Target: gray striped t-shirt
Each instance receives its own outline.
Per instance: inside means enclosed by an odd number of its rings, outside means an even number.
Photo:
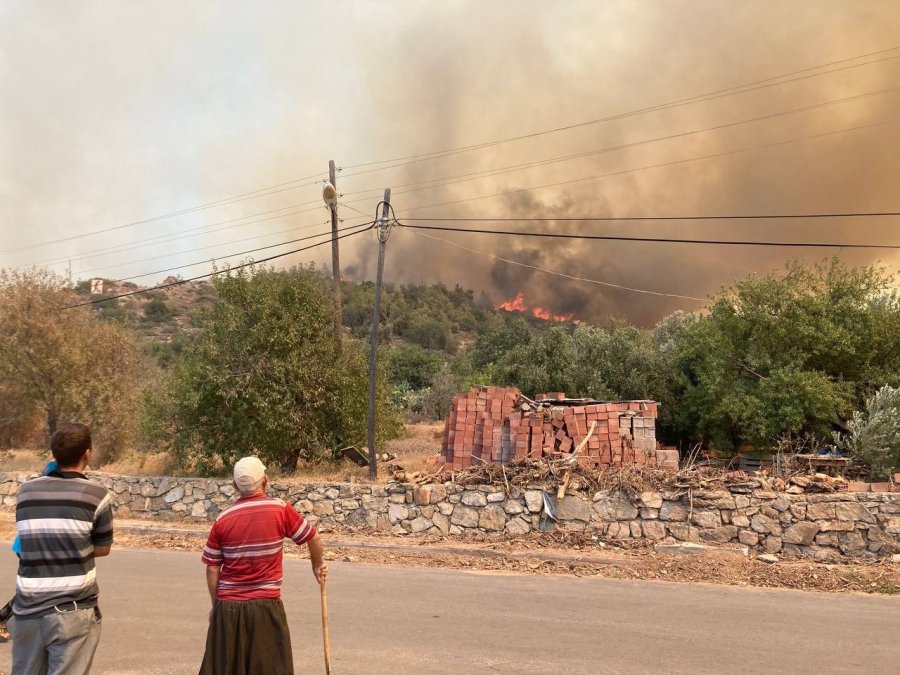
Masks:
[[[113,523],[110,493],[103,486],[90,482],[81,473],[57,471],[23,484],[17,497],[16,520],[22,549],[16,584],[16,593],[13,609],[17,616],[41,615],[59,605],[74,602],[88,606],[97,602],[98,592],[93,547],[111,545],[113,538]]]

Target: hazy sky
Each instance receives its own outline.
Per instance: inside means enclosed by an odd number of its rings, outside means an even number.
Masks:
[[[317,179],[332,158],[345,168],[338,180],[347,226],[373,213],[383,187],[392,186],[397,217],[409,223],[416,217],[652,216],[898,210],[897,180],[900,170],[900,6],[895,0],[695,1],[298,2],[88,1],[0,0],[0,252],[0,266],[48,265],[77,277],[126,277],[205,260],[179,271],[184,277],[208,272],[210,260],[326,230]],[[694,309],[701,303],[618,290],[511,265],[482,254],[493,254],[573,276],[664,293],[702,297],[738,277],[781,267],[788,258],[820,259],[829,252],[612,242],[568,241],[431,233],[476,251],[479,255],[399,229],[388,244],[386,278],[391,281],[442,281],[474,288],[498,302],[523,291],[527,303],[597,321],[615,312],[647,325],[675,308]],[[871,220],[620,223],[505,223],[501,227],[616,234],[900,243],[900,218]],[[874,52],[881,53],[784,78],[795,81],[366,174],[352,165],[498,140],[646,108]],[[345,272],[355,278],[372,277],[375,240],[370,233],[341,243]],[[723,128],[465,181],[466,175],[731,124]],[[124,227],[131,223],[290,182],[272,194]],[[886,251],[846,252],[852,263],[879,261],[896,270],[900,256]],[[327,247],[283,259],[288,263],[331,260]],[[458,177],[461,182],[408,192],[410,183]],[[743,124],[733,123],[815,105],[819,107]],[[119,227],[113,231],[40,246],[34,244]],[[141,284],[158,283],[168,272],[134,279]],[[528,188],[603,175],[614,175],[537,189]],[[253,254],[258,258],[302,243]]]

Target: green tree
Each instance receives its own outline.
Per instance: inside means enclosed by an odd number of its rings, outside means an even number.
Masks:
[[[900,305],[893,289],[893,279],[874,267],[850,268],[835,260],[810,267],[797,263],[789,265],[784,274],[750,277],[719,293],[707,314],[683,325],[674,350],[679,375],[676,427],[687,437],[705,439],[717,448],[730,449],[744,443],[766,447],[783,432],[807,432],[825,434],[841,418],[845,418],[879,384],[896,382],[900,374]]]
[[[128,443],[134,430],[136,404],[142,366],[139,349],[130,331],[120,323],[101,321],[89,308],[71,306],[84,301],[70,289],[64,279],[44,270],[18,272],[2,270],[0,274],[0,380],[16,394],[31,410],[40,409],[46,421],[46,433],[51,436],[61,423],[82,422],[91,425],[97,447],[107,458]]]
[[[570,330],[563,326],[553,326],[540,336],[507,353],[499,362],[493,372],[500,384],[517,386],[528,396],[551,391],[559,391],[574,394],[572,390],[571,369],[576,357],[575,347]]]
[[[364,350],[356,342],[346,342],[339,353],[333,338],[333,308],[328,281],[312,267],[298,267],[286,272],[251,267],[213,277],[218,299],[213,307],[201,313],[198,319],[201,331],[195,341],[185,345],[167,386],[168,400],[151,402],[149,410],[156,434],[169,433],[176,461],[195,464],[200,470],[215,471],[246,454],[257,453],[264,461],[278,463],[286,473],[293,471],[299,458],[322,459],[343,445],[362,445],[366,440],[367,362]],[[388,405],[385,380],[380,377],[378,438],[383,441],[400,433],[400,419]]]
[[[397,385],[405,385],[412,389],[422,389],[430,384],[433,376],[440,368],[445,359],[440,353],[426,349],[415,344],[401,344],[386,350],[385,355],[385,370],[390,381]]]
[[[476,340],[472,346],[471,351],[472,366],[476,369],[483,369],[488,366],[500,362],[504,356],[515,349],[528,345],[532,338],[532,332],[525,320],[520,317],[507,313],[508,316],[498,328],[482,333]]]

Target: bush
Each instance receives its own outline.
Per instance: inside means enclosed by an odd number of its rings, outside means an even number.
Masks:
[[[868,468],[872,479],[884,479],[900,469],[900,387],[896,388],[886,385],[867,401],[865,411],[854,411],[852,419],[848,424],[849,433],[836,436],[837,445],[849,451],[852,461]]]
[[[403,344],[388,350],[385,355],[385,369],[390,381],[397,385],[405,385],[409,388],[415,390],[421,389],[429,385],[433,376],[439,369],[444,359],[440,353],[429,350],[415,344]]]
[[[143,310],[145,320],[152,323],[161,323],[168,320],[173,316],[174,312],[168,304],[163,298],[156,297],[148,302],[144,307]]]

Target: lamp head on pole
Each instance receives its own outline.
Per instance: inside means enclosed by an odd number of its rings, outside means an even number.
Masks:
[[[326,181],[323,187],[322,196],[324,202],[330,207],[336,206],[337,201],[337,194],[335,186],[330,181]]]

